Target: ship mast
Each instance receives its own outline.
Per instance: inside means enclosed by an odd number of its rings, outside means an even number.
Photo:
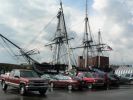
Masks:
[[[54,45],[55,46],[53,55],[54,63],[55,64],[61,64],[61,59],[62,59],[61,57],[63,53],[61,52],[65,51],[67,52],[66,55],[67,55],[68,63],[68,69],[66,70],[70,70],[72,67],[70,57],[70,51],[69,40],[70,40],[73,38],[69,39],[68,40],[68,36],[66,26],[64,14],[63,10],[62,1],[60,0],[60,8],[58,13],[57,16],[58,21],[57,28],[54,39],[53,39],[52,43],[45,45],[46,46],[50,46]]]
[[[89,49],[92,49],[92,45],[91,44],[93,41],[92,40],[90,27],[89,23],[88,12],[88,1],[86,0],[86,9],[85,14],[86,12],[85,23],[85,32],[83,41],[84,49],[85,65],[86,68],[88,66],[89,56],[90,56],[89,53]],[[90,35],[90,39],[89,37],[88,32],[89,31]],[[89,30],[88,29],[89,27]]]
[[[91,34],[91,30],[89,22],[88,13],[88,1],[86,0],[85,16],[85,30],[83,39],[83,43],[82,46],[76,47],[71,49],[74,49],[83,48],[83,56],[85,60],[83,65],[86,69],[90,64],[91,66],[90,59],[91,57],[92,59],[92,55],[94,51],[93,48],[93,46],[97,46],[93,44],[92,35]]]
[[[69,63],[68,66],[68,70],[71,70],[72,68],[70,57],[70,48],[69,43],[68,39],[69,41],[68,36],[66,27],[65,20],[63,11],[62,2],[61,0],[60,0],[60,4],[62,11],[63,17],[62,15],[63,19],[63,24],[64,28],[65,38],[67,49],[68,63]]]
[[[98,57],[98,69],[100,66],[100,55],[102,52],[102,47],[100,47],[104,45],[101,44],[101,33],[99,29],[98,36],[98,46],[97,51],[98,55],[97,53]]]
[[[106,44],[102,43],[101,31],[99,30],[98,34],[98,38],[97,51],[97,55],[98,59],[97,60],[97,67],[100,67],[101,65],[101,61],[100,63],[101,59],[100,61],[101,58],[101,55],[103,55],[103,51],[110,51],[112,48]]]

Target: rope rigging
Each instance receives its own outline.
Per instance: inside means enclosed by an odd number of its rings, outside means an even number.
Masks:
[[[0,35],[0,36],[6,45],[7,45],[11,52],[13,52],[14,55],[16,56],[16,55],[13,51],[8,44],[9,43],[18,49],[21,54],[23,57],[27,62],[32,62],[30,61],[34,62],[38,63],[38,62],[30,57],[28,53],[30,52],[27,52],[23,49],[21,48],[17,45],[11,41],[1,34]],[[33,52],[32,49],[31,51]],[[8,43],[7,44],[7,42],[8,42]],[[31,55],[31,54],[30,53],[30,55]]]
[[[43,28],[41,31],[40,30],[38,34],[36,34],[36,35],[28,44],[26,47],[30,47],[30,46],[34,44],[32,43],[35,43],[38,38],[42,33],[42,32],[48,28],[48,27],[53,21],[56,17],[55,15]]]
[[[15,52],[14,51],[6,41],[1,37],[1,39],[4,43],[3,45],[1,41],[0,43],[2,46],[3,47],[7,50],[7,52],[15,61],[19,61],[20,59],[21,58],[17,57]],[[5,45],[4,46],[4,44],[5,44]]]

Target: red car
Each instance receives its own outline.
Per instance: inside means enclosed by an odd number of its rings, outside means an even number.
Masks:
[[[19,93],[22,95],[24,95],[29,91],[40,91],[38,92],[42,95],[46,93],[48,86],[48,81],[45,79],[40,78],[35,72],[31,70],[21,69],[14,69],[14,71],[13,69],[9,75],[4,74],[6,75],[1,75],[1,80],[2,88],[5,92],[6,91],[8,86],[11,86],[19,89]]]
[[[80,85],[78,81],[77,80],[73,80],[70,76],[67,76],[65,75],[60,74],[58,75],[52,76],[54,77],[50,80],[50,84],[53,88],[54,87],[58,88],[56,87],[60,88],[63,87],[61,88],[66,88],[70,90],[73,89],[78,89]]]
[[[75,79],[79,80],[80,81],[80,85],[83,87],[86,87],[90,89],[96,86],[104,86],[104,82],[105,83],[103,78],[101,78],[97,75],[99,74],[88,72],[79,72],[76,77]]]

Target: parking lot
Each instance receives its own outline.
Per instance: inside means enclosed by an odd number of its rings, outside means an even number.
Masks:
[[[85,89],[87,90],[77,91],[70,91],[59,89],[55,89],[52,91],[48,90],[45,96],[41,96],[37,93],[31,92],[27,94],[29,95],[25,96],[20,96],[20,94],[19,94],[17,89],[12,88],[8,88],[7,92],[5,94],[0,88],[0,100],[89,100],[87,99],[92,100],[132,100],[133,96],[132,93],[133,95],[133,86],[131,85],[127,85],[123,86],[120,86],[119,89],[113,88],[109,90],[100,90],[102,89],[89,90]],[[0,87],[1,89],[1,85]]]

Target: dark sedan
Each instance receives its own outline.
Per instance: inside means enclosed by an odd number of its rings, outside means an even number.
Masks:
[[[119,78],[118,80],[114,74],[112,74],[108,73],[107,76],[107,89],[113,87],[119,87],[120,83]]]

